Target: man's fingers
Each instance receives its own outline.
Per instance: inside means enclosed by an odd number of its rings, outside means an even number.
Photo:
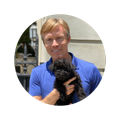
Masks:
[[[65,93],[68,95],[72,93],[74,89],[70,89]]]
[[[69,83],[70,83],[76,79],[76,77],[72,77],[74,78],[70,79],[63,84],[64,86],[65,84],[66,89],[66,93],[67,95],[71,94],[74,90],[75,85],[74,87],[74,85],[69,85]]]
[[[70,79],[63,84],[64,85],[69,85],[69,83],[70,83],[76,79],[76,77],[74,77]]]
[[[73,103],[68,104],[71,105]]]

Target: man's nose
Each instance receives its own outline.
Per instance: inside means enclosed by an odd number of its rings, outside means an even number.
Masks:
[[[54,38],[52,45],[54,47],[58,46],[58,44],[56,40]]]

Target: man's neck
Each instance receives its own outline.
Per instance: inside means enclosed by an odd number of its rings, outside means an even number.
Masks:
[[[69,55],[68,60],[70,60],[71,63],[72,61],[72,57],[68,52]]]
[[[68,59],[71,63],[72,61],[72,56],[68,53],[67,57],[65,58],[60,58],[63,59]],[[52,59],[52,63],[54,61],[56,61]],[[58,59],[59,59],[59,58],[58,57]]]

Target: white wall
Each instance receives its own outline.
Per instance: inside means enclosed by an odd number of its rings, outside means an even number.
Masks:
[[[42,25],[47,19],[52,18],[61,18],[67,22],[70,28],[71,40],[70,44],[68,46],[68,51],[71,52],[77,57],[84,60],[95,64],[101,73],[101,75],[103,75],[105,67],[105,54],[104,47],[100,38],[94,29],[89,25],[85,22],[80,19],[77,18],[72,16],[66,15],[50,15],[52,16],[47,16],[43,18],[38,20],[37,23],[39,38],[39,57],[39,63],[48,61],[50,57],[46,51],[41,39],[40,34],[40,30]]]

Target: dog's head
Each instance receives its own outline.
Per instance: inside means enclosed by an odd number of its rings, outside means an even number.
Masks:
[[[72,77],[72,76],[74,72],[76,67],[68,60],[66,59],[58,59],[54,61],[49,67],[49,68],[55,75],[57,79],[65,81],[63,80],[67,80]]]

